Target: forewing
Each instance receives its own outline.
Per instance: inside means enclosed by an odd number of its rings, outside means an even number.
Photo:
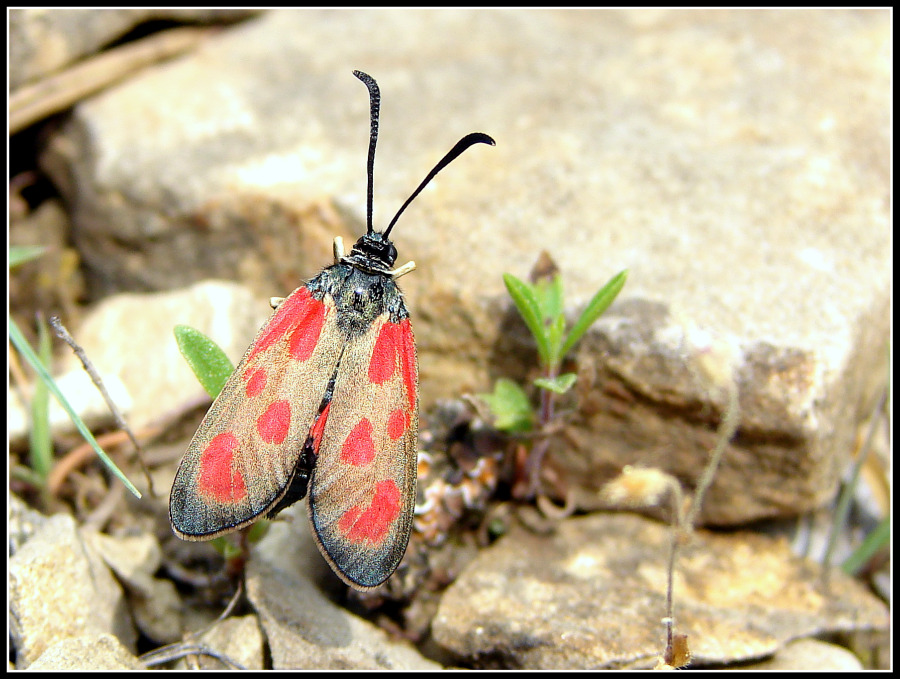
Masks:
[[[323,554],[335,570],[348,584],[363,589],[377,586],[391,575],[405,552],[412,523],[415,502],[417,415],[417,362],[412,330],[408,318],[393,324],[386,313],[377,317],[366,332],[348,341],[338,368],[333,397],[324,427],[310,487],[309,512],[315,535]]]
[[[306,286],[301,286],[281,303],[269,321],[263,327],[204,418],[178,469],[170,497],[170,518],[174,532],[183,539],[204,540],[246,525],[270,508],[283,496],[290,483],[302,449],[313,424],[340,355],[342,341],[336,326],[336,309],[330,297],[318,301]]]

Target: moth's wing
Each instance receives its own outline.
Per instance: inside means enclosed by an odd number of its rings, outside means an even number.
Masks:
[[[415,507],[417,427],[418,423],[417,360],[413,334],[408,317],[394,324],[386,313],[377,317],[366,332],[348,340],[337,371],[332,400],[327,412],[310,487],[308,509],[313,529],[321,551],[336,573],[351,586],[364,589],[379,585],[393,573],[406,550]]]
[[[170,520],[174,532],[185,540],[206,540],[247,525],[269,509],[285,494],[339,358],[343,340],[336,326],[336,309],[330,297],[317,300],[306,286],[301,286],[282,302],[261,330],[204,418],[177,471],[170,497]]]

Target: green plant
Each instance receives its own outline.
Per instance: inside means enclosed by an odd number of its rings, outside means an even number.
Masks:
[[[576,373],[560,371],[567,354],[613,301],[624,286],[627,275],[626,269],[613,276],[593,297],[571,327],[567,329],[562,281],[558,268],[544,252],[538,264],[540,272],[532,276],[533,282],[525,282],[508,273],[503,275],[503,280],[514,303],[536,343],[541,373],[532,383],[538,390],[540,402],[535,413],[524,389],[512,380],[502,378],[497,381],[493,393],[478,395],[488,405],[494,417],[494,425],[500,430],[515,434],[537,429],[539,435],[532,449],[528,463],[530,481],[528,495],[536,495],[540,465],[549,443],[547,436],[543,435],[554,416],[555,399],[570,390],[576,381]]]

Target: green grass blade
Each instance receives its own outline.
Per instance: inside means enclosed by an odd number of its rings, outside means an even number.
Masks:
[[[201,332],[191,327],[183,325],[176,325],[174,332],[179,349],[201,384],[212,398],[216,398],[234,369],[234,365],[218,345]]]
[[[890,517],[885,517],[872,532],[867,535],[863,542],[844,562],[840,567],[844,572],[851,575],[855,575],[878,551],[889,547],[890,543]]]
[[[63,395],[47,370],[27,342],[12,318],[9,318],[9,334],[14,346],[22,355],[55,397],[66,412],[82,436],[91,446],[104,464],[136,497],[140,498],[141,494],[100,447],[87,427]]]
[[[10,269],[40,256],[44,252],[46,248],[39,246],[12,246],[9,251],[9,267]]]
[[[623,270],[607,282],[594,296],[573,326],[561,350],[561,357],[566,355],[597,319],[611,304],[624,286],[627,276],[627,270]]]
[[[53,449],[49,415],[49,389],[42,379],[35,381],[31,402],[31,427],[29,435],[30,443],[30,467],[43,482],[42,488],[52,468]],[[38,358],[42,365],[49,365],[52,358],[52,340],[45,321],[41,318],[38,323]]]

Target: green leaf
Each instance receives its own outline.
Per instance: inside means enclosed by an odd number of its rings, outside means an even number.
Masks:
[[[496,381],[493,394],[477,394],[488,405],[495,419],[494,426],[501,431],[517,432],[530,430],[533,424],[533,412],[527,396],[520,386],[514,381],[505,378],[501,378]]]
[[[41,246],[12,246],[9,251],[9,268],[15,267],[38,257],[43,254],[45,248]]]
[[[563,356],[561,348],[565,331],[565,316],[560,313],[549,326],[547,331],[548,341],[548,356],[549,354],[548,367],[554,372],[559,366],[562,360]]]
[[[12,318],[9,318],[9,330],[10,338],[15,347],[32,367],[40,378],[47,386],[67,413],[74,424],[83,437],[91,446],[104,464],[136,497],[140,498],[141,494],[100,447],[87,427],[63,395],[45,367],[28,344]]]
[[[625,283],[627,275],[627,270],[623,270],[607,282],[594,296],[573,326],[561,350],[561,357],[565,356],[574,345],[585,333],[589,328],[610,305],[622,289]]]
[[[560,350],[565,332],[565,325],[562,280],[557,270],[552,276],[539,278],[532,286],[541,312],[542,323],[547,341],[547,358],[545,366],[553,370],[558,366],[561,360]]]
[[[520,280],[511,274],[503,273],[503,279],[511,297],[524,321],[534,337],[540,358],[545,365],[549,363],[549,348],[546,334],[543,324],[542,314],[539,303],[532,286]]]
[[[568,391],[574,384],[576,380],[576,373],[565,373],[552,378],[536,378],[533,382],[536,386],[553,392],[558,394],[562,394]]]
[[[34,385],[31,403],[30,458],[31,469],[45,482],[52,466],[53,449],[49,415],[49,389],[43,380],[37,380]],[[38,323],[38,358],[43,365],[49,365],[52,358],[52,339],[46,323],[41,317]]]
[[[562,279],[557,271],[552,277],[539,279],[533,286],[545,324],[551,323],[563,314],[563,294]]]
[[[183,325],[176,325],[174,332],[179,349],[201,384],[212,398],[216,398],[234,369],[233,364],[221,348],[214,342],[201,332],[191,327]]]

